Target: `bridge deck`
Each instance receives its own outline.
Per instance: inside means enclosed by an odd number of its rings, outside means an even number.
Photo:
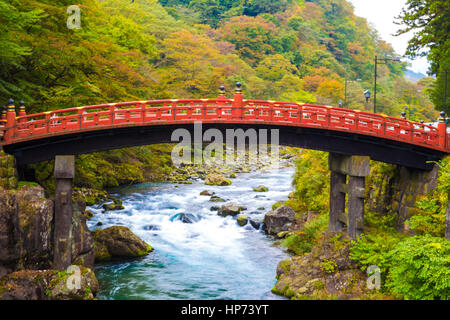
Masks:
[[[19,113],[18,117],[10,115],[1,130],[3,134],[2,144],[6,150],[14,150],[16,145],[29,145],[50,138],[54,139],[85,133],[123,128],[140,127],[185,125],[200,121],[205,124],[250,125],[257,125],[300,128],[314,128],[327,131],[330,135],[346,132],[382,140],[402,143],[425,150],[446,154],[450,152],[450,134],[433,126],[378,114],[356,110],[309,104],[256,100],[243,100],[241,95],[237,94],[233,100],[222,97],[214,99],[160,100],[150,101],[140,101],[87,106],[27,115]]]

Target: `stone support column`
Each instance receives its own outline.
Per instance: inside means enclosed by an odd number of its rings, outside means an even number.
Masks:
[[[55,208],[55,215],[54,219],[55,223],[54,240],[54,247],[53,268],[59,270],[65,270],[71,265],[72,225],[72,217],[73,213],[72,200],[72,183],[75,171],[75,163],[73,154],[68,156],[56,156],[55,161],[55,169],[54,173],[56,181]]]

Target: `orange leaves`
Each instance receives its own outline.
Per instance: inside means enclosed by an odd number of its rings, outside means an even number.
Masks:
[[[261,17],[238,16],[232,18],[219,29],[219,32],[223,40],[227,41],[235,45],[236,49],[242,58],[252,65],[261,60],[263,56],[274,52],[276,44],[275,40],[277,33],[277,29],[274,24],[265,20]]]
[[[336,80],[327,80],[322,82],[319,86],[317,90],[317,93],[321,96],[327,98],[331,100],[335,103],[340,99],[344,99],[344,85],[340,82]]]

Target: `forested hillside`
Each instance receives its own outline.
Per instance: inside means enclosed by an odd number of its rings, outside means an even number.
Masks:
[[[354,15],[352,6],[346,0],[280,0],[274,1],[220,0],[135,0],[84,0],[79,3],[81,10],[81,29],[67,29],[68,8],[74,2],[66,0],[0,0],[0,66],[0,101],[6,102],[9,98],[24,100],[29,113],[98,103],[169,98],[215,97],[219,86],[224,84],[230,96],[236,81],[242,82],[245,96],[253,98],[304,102],[335,105],[344,100],[345,84],[347,79],[347,107],[372,111],[372,103],[365,104],[363,90],[373,91],[374,56],[394,55],[392,47],[382,40],[364,19]],[[377,106],[380,112],[398,116],[405,105],[411,105],[411,119],[434,120],[437,116],[428,97],[433,80],[427,77],[415,85],[402,78],[405,63],[390,63],[379,67]],[[100,158],[90,156],[89,170],[100,176]],[[121,151],[110,151],[113,157],[121,158]],[[91,181],[83,181],[84,186],[93,185]],[[135,170],[139,170],[141,162],[137,160]]]

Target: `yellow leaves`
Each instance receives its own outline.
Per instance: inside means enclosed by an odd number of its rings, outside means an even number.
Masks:
[[[430,243],[426,246],[430,246],[435,248],[439,250],[443,249],[442,248],[442,245],[439,243]]]
[[[330,99],[336,102],[340,99],[343,99],[344,85],[340,82],[336,80],[326,80],[320,84],[317,90],[317,93],[322,96]]]

